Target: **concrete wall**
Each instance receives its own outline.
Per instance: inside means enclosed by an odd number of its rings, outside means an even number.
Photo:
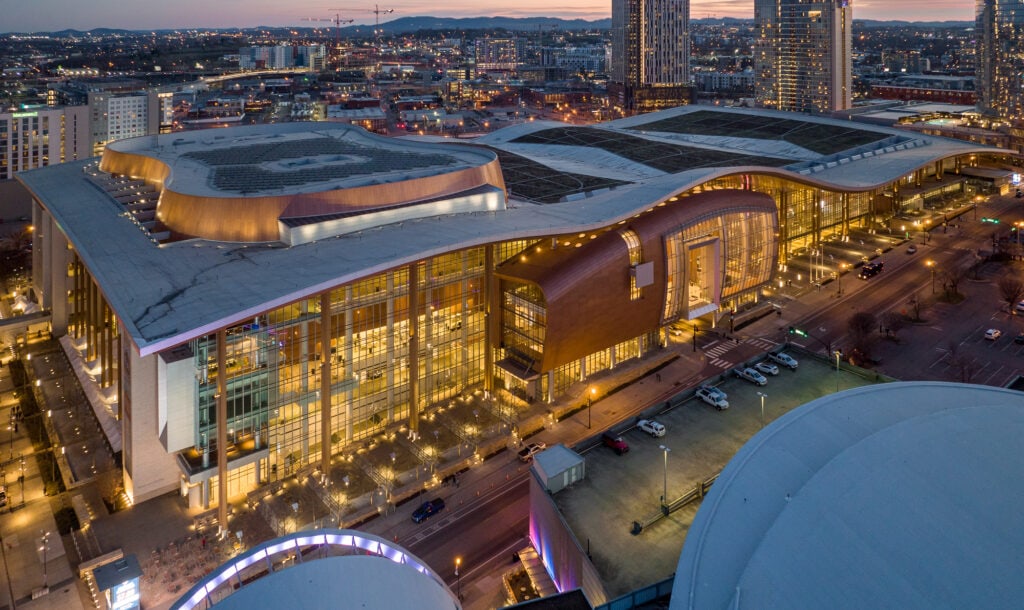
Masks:
[[[158,355],[139,357],[137,352],[123,334],[123,343],[130,344],[122,349],[123,367],[122,376],[124,403],[122,407],[122,435],[124,446],[123,455],[126,489],[135,504],[170,491],[179,489],[180,475],[175,456],[165,450],[159,436],[158,397]],[[124,383],[129,377],[131,382]]]
[[[158,430],[160,438],[165,449],[170,452],[175,452],[192,447],[195,443],[195,420],[196,388],[194,362],[189,358],[167,361],[162,354],[156,357],[158,370],[157,377]]]
[[[530,537],[536,550],[560,593],[578,588],[582,589],[591,605],[594,606],[608,602],[608,596],[601,582],[598,572],[564,520],[552,498],[544,489],[544,482],[539,479],[535,470],[531,468],[529,499],[530,505]]]

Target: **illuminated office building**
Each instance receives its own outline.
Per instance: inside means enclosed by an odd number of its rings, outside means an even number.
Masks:
[[[144,137],[108,144],[102,157],[18,174],[34,199],[33,287],[71,361],[86,369],[117,428],[127,490],[137,503],[176,488],[197,508],[250,491],[272,479],[330,463],[332,455],[351,453],[375,435],[404,426],[416,432],[420,418],[468,391],[500,393],[517,408],[562,397],[573,383],[663,348],[670,323],[701,318],[717,323],[731,311],[755,304],[773,289],[776,272],[801,248],[884,225],[898,209],[921,204],[929,188],[963,189],[963,168],[1006,159],[1005,151],[913,133],[785,113],[687,106],[586,128],[536,121],[498,130],[468,145],[389,139],[335,123],[288,123]]]
[[[89,133],[88,108],[83,106],[65,106],[67,107],[33,109],[14,112],[0,112],[0,180],[11,180],[16,172],[37,168],[92,156]]]
[[[824,114],[851,108],[852,84],[851,34],[853,14],[850,0],[809,1],[805,0],[755,0],[755,24],[757,31],[755,50],[756,100],[759,106],[785,111]]]
[[[977,81],[979,108],[984,112],[1015,124],[1018,128],[1024,130],[1024,0],[976,0]],[[1017,137],[1024,139],[1024,132]]]
[[[612,0],[612,48],[609,92],[613,103],[628,113],[642,113],[683,105],[690,101],[690,79],[689,0]]]

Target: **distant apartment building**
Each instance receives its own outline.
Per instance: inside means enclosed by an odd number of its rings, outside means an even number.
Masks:
[[[476,73],[480,74],[497,71],[514,72],[522,64],[526,51],[526,39],[517,37],[508,38],[483,38],[475,40]]]
[[[753,92],[755,78],[752,68],[739,72],[723,72],[719,71],[695,72],[693,76],[694,85],[697,90],[705,93],[722,92]]]
[[[875,98],[908,101],[923,101],[962,105],[974,105],[976,101],[975,78],[967,76],[928,75],[906,75],[887,82],[871,84],[871,95]]]
[[[54,105],[87,106],[92,155],[100,155],[107,143],[123,139],[160,133],[162,124],[166,132],[171,125],[162,123],[172,116],[167,106],[172,102],[155,91],[149,91],[141,81],[133,81],[97,79],[89,79],[66,82],[51,86],[48,92],[48,103]]]
[[[307,66],[312,71],[323,69],[326,58],[326,49],[324,45],[307,45],[297,46],[286,44],[282,44],[274,46],[265,46],[243,47],[239,49],[239,68],[243,70],[268,69],[281,69]]]
[[[1024,130],[1024,0],[976,0],[977,83],[979,108],[982,112],[999,117],[1015,125],[1018,130]],[[1024,140],[1024,131],[1020,135]]]
[[[884,70],[890,73],[897,73],[918,74],[931,70],[929,58],[922,57],[920,50],[912,50],[886,49],[882,53],[881,57]]]
[[[607,70],[608,51],[605,45],[589,45],[585,46],[555,47],[546,47],[541,50],[541,62],[543,66],[554,66],[563,68],[572,73],[586,73],[590,74],[603,73]]]
[[[641,113],[687,104],[690,99],[690,82],[689,0],[612,0],[612,54],[609,78],[609,94],[611,103],[628,113]]]
[[[14,112],[0,112],[0,180],[11,180],[16,172],[92,157],[88,124],[88,112],[86,106],[66,106],[68,107],[31,109]]]
[[[757,31],[755,50],[756,100],[759,106],[786,111],[825,114],[849,108],[852,104],[852,9],[850,0],[755,0],[755,27]]]

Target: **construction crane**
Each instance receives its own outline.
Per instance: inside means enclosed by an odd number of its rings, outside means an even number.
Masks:
[[[375,15],[375,28],[379,26],[379,18],[381,14],[386,14],[395,13],[394,9],[380,9],[379,5],[375,4],[374,10],[372,11]]]
[[[343,24],[350,24],[354,22],[354,19],[345,19],[341,18],[340,13],[335,13],[334,18],[303,18],[302,21],[308,21],[321,22],[325,21],[334,23],[336,28],[336,46],[340,46],[340,26]],[[337,9],[329,9],[332,10],[339,10]]]

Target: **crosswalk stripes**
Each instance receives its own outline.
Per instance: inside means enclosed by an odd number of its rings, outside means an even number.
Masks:
[[[732,349],[733,349],[734,345],[730,343],[719,342],[711,347],[704,350],[705,354],[718,358],[717,357]]]
[[[717,368],[720,368],[724,370],[728,369],[732,367],[734,363],[719,358],[715,358],[711,360],[710,359],[709,364]]]
[[[778,345],[778,343],[764,338],[752,338],[744,341],[744,342],[755,346],[761,349],[768,350],[772,349]]]

